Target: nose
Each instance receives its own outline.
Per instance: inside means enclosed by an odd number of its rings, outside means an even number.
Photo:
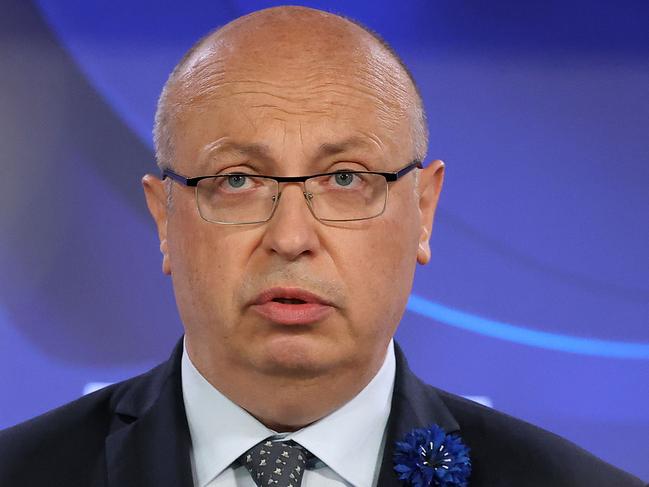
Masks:
[[[316,227],[319,223],[312,214],[306,203],[302,183],[284,183],[273,216],[266,225],[263,244],[268,251],[276,254],[288,261],[293,261],[302,256],[314,254],[319,245],[319,240],[316,231]]]

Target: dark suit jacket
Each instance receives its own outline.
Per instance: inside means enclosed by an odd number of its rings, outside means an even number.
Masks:
[[[189,451],[191,443],[182,398],[180,365],[182,353],[182,339],[168,361],[142,375],[108,387],[19,425],[0,432],[0,487],[192,487],[192,479]],[[397,372],[386,445],[379,481],[379,487],[400,486],[393,469],[393,443],[415,427],[426,427],[436,422],[448,432],[457,431],[471,450],[473,469],[469,487],[602,487],[645,486],[640,480],[600,460],[566,440],[526,423],[462,398],[426,385],[411,373],[401,351],[397,348]]]

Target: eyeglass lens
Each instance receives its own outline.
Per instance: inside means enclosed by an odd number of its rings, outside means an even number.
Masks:
[[[234,174],[201,179],[196,189],[197,202],[201,216],[208,221],[224,223],[250,223],[267,221],[272,215],[279,193],[279,183],[271,178],[260,177],[241,174]],[[307,179],[304,184],[307,202],[316,218],[329,221],[338,221],[368,219],[379,215],[384,211],[387,192],[387,182],[383,176],[369,173],[340,172],[332,175],[320,176]]]

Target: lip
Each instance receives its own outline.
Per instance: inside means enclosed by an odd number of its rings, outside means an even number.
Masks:
[[[333,303],[317,295],[305,290],[297,288],[290,288],[276,287],[264,291],[257,296],[251,303],[251,309],[270,321],[277,324],[290,325],[310,324],[321,320],[334,310]],[[304,303],[295,304],[278,302],[274,300],[279,298],[300,300]]]

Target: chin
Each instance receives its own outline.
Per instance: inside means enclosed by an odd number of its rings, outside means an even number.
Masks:
[[[341,347],[331,343],[322,337],[315,337],[300,335],[292,335],[293,336],[274,337],[261,344],[255,359],[256,365],[266,373],[274,375],[284,375],[301,377],[305,378],[319,376],[339,367],[344,360],[341,354]]]

